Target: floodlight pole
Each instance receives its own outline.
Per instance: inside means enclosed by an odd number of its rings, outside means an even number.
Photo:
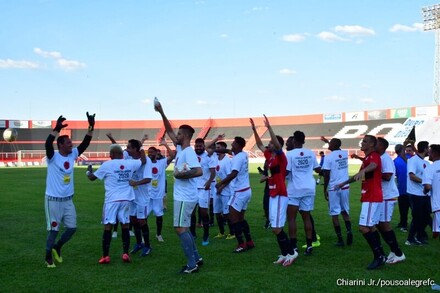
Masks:
[[[434,71],[434,75],[433,96],[434,100],[437,105],[440,101],[440,3],[429,7],[422,8],[423,19],[424,23],[424,31],[429,31],[434,30],[435,34],[435,50]]]

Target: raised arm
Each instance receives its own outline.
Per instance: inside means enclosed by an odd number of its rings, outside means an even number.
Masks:
[[[282,149],[282,147],[278,140],[278,139],[275,134],[269,122],[268,118],[264,115],[263,115],[265,120],[264,122],[269,132],[271,137],[271,141],[274,146],[275,150],[278,151]]]
[[[91,141],[94,129],[95,121],[95,114],[91,115],[90,116],[88,112],[86,112],[86,114],[88,121],[89,125],[88,127],[88,131],[80,145],[78,147],[78,151],[79,155],[83,153],[87,148],[89,145]]]
[[[62,129],[68,126],[68,124],[63,124],[63,122],[67,119],[61,115],[57,120],[57,122],[55,128],[54,128],[52,133],[47,137],[45,144],[46,156],[49,160],[54,156],[54,152],[53,143],[56,137]]]
[[[113,138],[115,137],[113,137],[111,132],[107,132],[109,133],[106,133],[107,138],[108,137],[112,144],[117,144],[116,140]]]
[[[220,134],[209,142],[205,143],[205,149],[207,149],[211,147],[211,148],[215,149],[214,145],[219,141],[222,140],[224,140],[225,136],[225,134]]]
[[[253,132],[257,146],[263,153],[265,150],[265,148],[256,130],[255,124],[252,118],[250,118],[250,121]]]
[[[160,102],[156,102],[158,103],[155,103],[154,109],[161,115],[166,131],[168,135],[172,141],[174,145],[177,145],[177,139],[176,134],[175,134],[170,122],[169,121],[164,112],[162,106]]]
[[[168,156],[166,157],[167,163],[168,166],[175,157],[176,155],[176,152],[172,150],[171,149],[168,145],[165,139],[166,138],[162,138],[159,144],[160,145],[165,147],[168,153]]]

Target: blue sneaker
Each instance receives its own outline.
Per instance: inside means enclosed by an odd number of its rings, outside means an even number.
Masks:
[[[135,244],[134,248],[130,251],[130,254],[133,254],[139,251],[144,248],[144,244],[142,243],[140,244]]]
[[[431,288],[433,289],[431,290],[440,291],[440,285],[436,284],[433,284]]]
[[[202,241],[202,246],[208,246],[209,244],[209,238],[207,239]]]
[[[150,254],[152,249],[151,247],[143,247],[142,250],[141,257],[142,257],[146,256]]]

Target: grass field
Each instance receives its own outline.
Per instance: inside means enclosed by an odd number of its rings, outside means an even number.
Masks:
[[[351,190],[351,212],[355,238],[352,247],[334,247],[335,237],[321,185],[317,188],[314,216],[318,233],[321,237],[321,246],[309,257],[303,256],[300,250],[300,256],[292,266],[286,268],[272,264],[280,252],[275,237],[271,232],[263,229],[264,220],[262,208],[263,185],[258,183],[259,176],[256,172],[251,174],[253,197],[247,212],[247,217],[256,246],[254,250],[240,254],[230,253],[236,246],[235,240],[213,239],[208,247],[202,247],[198,238],[198,246],[205,263],[198,274],[181,276],[177,273],[185,261],[178,239],[172,228],[172,192],[168,196],[168,210],[164,217],[164,243],[158,243],[155,238],[155,221],[153,216],[150,220],[151,239],[153,250],[150,256],[142,258],[133,255],[131,264],[121,263],[121,238],[112,241],[111,250],[112,264],[99,266],[97,262],[101,255],[102,226],[99,222],[104,195],[103,185],[101,181],[89,182],[85,175],[85,168],[77,167],[75,173],[75,201],[78,218],[78,230],[70,242],[63,247],[64,262],[55,269],[47,269],[44,263],[45,240],[47,233],[45,228],[44,199],[46,168],[29,168],[0,168],[0,204],[1,208],[0,219],[0,272],[0,292],[210,292],[281,292],[286,291],[309,292],[368,291],[423,292],[431,291],[430,286],[393,286],[382,288],[370,286],[338,286],[338,282],[384,281],[433,280],[440,282],[439,258],[440,254],[440,241],[431,240],[429,245],[418,247],[409,247],[404,245],[406,234],[396,230],[399,242],[407,257],[404,263],[388,265],[377,271],[369,271],[365,268],[372,259],[372,254],[365,241],[356,228],[359,214],[359,184],[353,184]],[[301,220],[299,219],[299,243],[303,244],[305,240]],[[398,212],[396,208],[393,224],[397,224]],[[211,231],[212,237],[218,232],[215,226]],[[172,180],[169,176],[169,190],[172,190]],[[384,244],[385,251],[389,253],[389,248]],[[203,234],[199,228],[198,235]]]

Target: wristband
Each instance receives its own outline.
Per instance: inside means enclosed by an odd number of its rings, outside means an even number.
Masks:
[[[90,125],[89,124],[88,131],[93,131],[94,130],[94,126]]]

